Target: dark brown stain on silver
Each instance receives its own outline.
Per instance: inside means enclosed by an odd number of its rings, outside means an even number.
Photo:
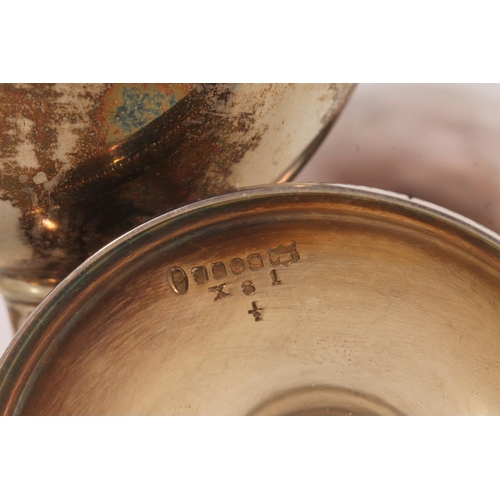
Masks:
[[[231,169],[247,152],[258,145],[262,135],[254,135],[248,142],[235,144],[230,142],[234,130],[248,132],[253,125],[258,104],[254,104],[254,109],[230,120],[215,111],[226,102],[230,94],[229,85],[198,85],[173,107],[124,140],[110,147],[106,146],[100,126],[106,128],[104,103],[96,110],[91,131],[85,137],[86,144],[78,146],[79,155],[75,167],[61,173],[61,166],[51,159],[48,149],[57,141],[55,129],[51,124],[56,118],[49,103],[59,96],[52,85],[39,85],[27,93],[12,87],[0,94],[1,126],[5,131],[7,120],[22,108],[22,113],[35,123],[44,125],[33,127],[29,133],[39,165],[22,167],[5,161],[5,168],[0,173],[1,197],[22,210],[22,229],[35,254],[35,259],[44,261],[42,278],[53,277],[62,278],[89,255],[122,233],[170,208],[210,195],[216,182],[220,193],[231,189],[226,180],[231,173]],[[8,133],[1,134],[0,145],[4,154],[13,153],[16,143]],[[45,181],[59,175],[59,182],[51,191],[42,184],[31,181],[41,170]]]
[[[259,147],[269,128],[262,118],[283,96],[290,85],[261,85],[251,98],[235,104],[233,84],[93,84],[67,85],[42,84],[38,85],[6,85],[0,88],[0,199],[21,210],[19,222],[23,236],[33,253],[31,260],[19,262],[11,255],[9,265],[0,264],[0,275],[34,281],[58,282],[90,255],[126,231],[174,207],[237,188],[238,184],[231,177],[236,167],[248,153]],[[317,100],[332,99],[331,106],[317,126],[316,137],[293,165],[301,164],[333,121],[349,94],[350,85],[341,86],[332,93],[319,85]],[[65,127],[73,130],[73,148],[58,149],[58,138]],[[33,148],[33,161],[21,164],[15,160],[19,147]],[[280,176],[288,165],[269,165]],[[77,102],[83,101],[89,109],[81,110]],[[247,264],[259,268],[258,259]]]

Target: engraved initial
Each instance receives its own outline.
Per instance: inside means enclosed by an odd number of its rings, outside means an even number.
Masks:
[[[276,270],[272,270],[270,273],[270,275],[272,279],[272,284],[273,286],[277,285],[281,285],[282,282],[278,279],[277,271]]]
[[[217,301],[227,297],[231,295],[230,294],[223,291],[223,288],[227,287],[225,283],[224,282],[223,284],[217,285],[209,288],[208,290],[217,294],[215,298],[214,297],[214,301]]]

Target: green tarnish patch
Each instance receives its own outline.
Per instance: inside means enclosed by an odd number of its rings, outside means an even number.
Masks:
[[[156,88],[152,86],[145,91],[139,87],[132,87],[124,86],[121,94],[122,100],[122,105],[117,107],[115,116],[113,122],[120,130],[123,135],[131,134],[137,131],[162,114],[167,109],[171,107],[177,103],[176,94],[166,95]]]
[[[128,138],[174,106],[193,90],[194,84],[156,84],[112,84],[94,118],[99,123],[103,124],[99,131],[102,142],[109,148]]]

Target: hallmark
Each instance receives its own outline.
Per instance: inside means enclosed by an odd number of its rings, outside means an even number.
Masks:
[[[267,267],[261,253],[253,253],[248,255],[245,259],[238,257],[233,258],[226,263],[221,261],[214,262],[207,266],[201,265],[191,268],[190,272],[192,279],[196,285],[203,285],[213,280],[217,281],[225,279],[230,273],[235,276],[243,275],[249,271],[253,272],[258,271]],[[297,244],[294,240],[290,245],[279,245],[273,248],[267,248],[267,257],[270,265],[274,268],[283,266],[287,267],[300,261],[300,255],[297,249]],[[174,266],[169,270],[168,279],[170,284],[175,293],[182,295],[186,294],[189,288],[189,280],[188,275],[182,267]],[[276,271],[272,269],[270,273],[273,285],[280,285],[281,281],[278,278]],[[217,287],[210,287],[209,290],[218,294],[215,300],[219,300],[228,295],[220,289],[222,293],[220,295]],[[225,287],[225,284],[219,286]]]

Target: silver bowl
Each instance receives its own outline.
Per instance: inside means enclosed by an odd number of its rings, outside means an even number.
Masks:
[[[0,362],[0,411],[4,414],[51,415],[312,415],[483,415],[500,413],[500,385],[495,374],[500,365],[500,236],[471,221],[429,203],[378,190],[345,186],[294,184],[250,189],[191,204],[163,215],[127,233],[98,252],[63,281],[38,308],[19,333]]]

